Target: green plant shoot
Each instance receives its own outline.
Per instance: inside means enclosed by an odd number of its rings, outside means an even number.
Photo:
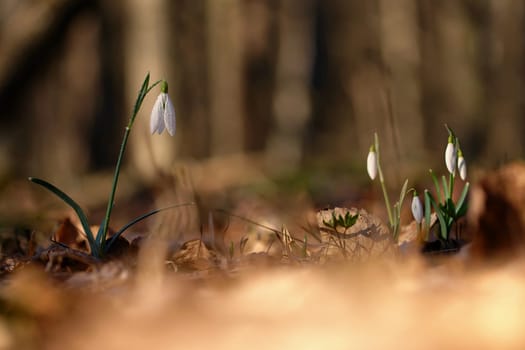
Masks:
[[[126,127],[118,156],[111,188],[106,209],[105,216],[95,236],[92,232],[86,215],[78,203],[65,193],[47,181],[37,178],[29,177],[30,181],[43,187],[50,191],[60,198],[74,210],[80,221],[88,242],[92,255],[97,258],[103,258],[119,236],[130,227],[139,222],[149,217],[162,211],[182,206],[193,205],[193,203],[184,203],[153,210],[132,220],[121,228],[108,240],[107,236],[119,178],[122,161],[132,127],[147,94],[158,84],[162,83],[162,91],[154,107],[154,112],[151,117],[157,117],[157,131],[162,132],[165,124],[171,135],[174,130],[175,120],[175,116],[173,108],[169,99],[166,94],[167,90],[167,85],[165,81],[159,80],[149,86],[150,76],[148,72],[143,82],[140,89],[133,109],[132,114]],[[157,113],[162,113],[162,124],[159,124]]]

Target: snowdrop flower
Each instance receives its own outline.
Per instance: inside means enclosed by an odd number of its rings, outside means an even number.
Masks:
[[[154,105],[151,113],[150,122],[150,130],[152,134],[156,133],[161,134],[165,128],[172,137],[175,132],[175,113],[173,105],[167,93],[168,91],[168,85],[164,80],[161,84],[161,92],[157,98]]]
[[[466,163],[461,150],[458,150],[458,164],[457,162],[458,170],[459,174],[461,179],[464,181],[466,180],[467,172]]]
[[[450,174],[454,174],[456,166],[457,156],[456,145],[455,147],[454,141],[452,136],[449,136],[448,143],[445,152],[445,160],[446,166]]]
[[[411,207],[413,216],[415,220],[418,224],[420,224],[423,218],[423,209],[422,204],[418,196],[417,195],[416,191],[414,191],[414,195],[412,201]]]
[[[367,161],[367,170],[369,177],[373,180],[374,180],[377,174],[377,155],[375,149],[376,148],[372,145],[368,154]]]

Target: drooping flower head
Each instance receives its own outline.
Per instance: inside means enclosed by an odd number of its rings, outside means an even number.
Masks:
[[[419,224],[422,222],[423,216],[423,209],[422,204],[418,196],[416,191],[414,191],[414,195],[412,201],[411,208],[413,216],[416,222]]]
[[[373,144],[370,148],[367,158],[367,171],[369,176],[373,181],[377,175],[377,156],[376,152],[375,147]]]
[[[156,133],[161,134],[165,128],[172,137],[175,132],[176,121],[175,120],[175,113],[173,105],[168,95],[168,85],[166,81],[162,81],[161,86],[161,92],[158,96],[155,102],[151,113],[150,122],[150,130],[152,134]]]
[[[457,158],[457,152],[455,143],[455,139],[453,135],[449,135],[448,139],[448,143],[445,152],[445,161],[447,169],[448,170],[450,174],[454,174],[456,168]]]
[[[463,156],[462,150],[458,148],[458,163],[457,161],[458,170],[460,177],[463,181],[465,181],[467,176],[467,173],[466,162]]]

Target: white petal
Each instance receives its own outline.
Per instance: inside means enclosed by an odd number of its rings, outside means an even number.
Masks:
[[[464,157],[460,156],[458,160],[458,169],[460,176],[461,179],[465,181],[467,176],[467,172],[466,163]]]
[[[377,163],[376,152],[372,151],[370,151],[367,158],[367,171],[371,179],[374,180],[377,174]]]
[[[423,218],[423,210],[421,202],[418,196],[414,196],[413,198],[411,207],[413,216],[415,220],[417,223],[421,223],[421,222]]]
[[[160,134],[164,130],[163,107],[164,101],[163,103],[164,98],[162,92],[157,98],[152,109],[150,120],[150,131],[153,135],[156,131]]]
[[[445,161],[447,169],[449,173],[453,174],[455,170],[456,165],[457,155],[456,149],[453,143],[449,142],[447,145],[445,153]]]
[[[166,93],[166,99],[164,107],[164,123],[167,130],[172,137],[175,133],[176,126],[175,111],[172,103],[168,95]]]

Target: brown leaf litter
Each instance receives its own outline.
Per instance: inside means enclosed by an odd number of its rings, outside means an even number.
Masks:
[[[26,256],[4,276],[0,290],[0,348],[35,349],[166,349],[171,348],[194,349],[274,349],[343,349],[354,348],[377,349],[519,349],[525,347],[525,335],[522,330],[525,310],[525,166],[519,162],[488,174],[473,187],[468,220],[468,235],[473,238],[473,247],[439,260],[428,260],[413,250],[401,254],[381,220],[361,209],[336,208],[317,212],[317,226],[312,228],[308,240],[294,236],[286,226],[269,230],[263,228],[244,230],[237,228],[239,240],[230,256],[227,244],[218,251],[204,239],[191,239],[180,245],[172,245],[168,240],[137,239],[131,246],[139,247],[139,253],[125,258],[119,255],[104,263],[93,260],[82,248],[75,225],[64,221],[54,237],[61,243],[36,251],[31,260]],[[356,224],[348,228],[326,226],[333,213],[341,216],[359,214]],[[413,229],[405,228],[407,242],[414,241]],[[27,242],[21,242],[17,248],[30,246]]]

